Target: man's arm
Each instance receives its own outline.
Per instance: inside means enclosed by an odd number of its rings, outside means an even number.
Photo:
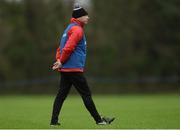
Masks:
[[[60,53],[60,47],[58,47],[56,53],[56,60],[60,60],[60,56],[61,58]]]
[[[56,61],[53,65],[52,69],[55,70],[61,68],[62,64],[60,61],[60,48],[59,46],[56,52]]]

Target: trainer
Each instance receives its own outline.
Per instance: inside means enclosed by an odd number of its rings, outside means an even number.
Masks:
[[[53,65],[52,69],[54,70],[58,70],[61,74],[60,86],[56,97],[54,102],[52,115],[51,122],[51,126],[55,126],[60,125],[60,123],[58,117],[62,117],[60,115],[60,111],[62,107],[63,103],[67,96],[69,92],[72,85],[74,86],[81,96],[83,100],[85,106],[90,113],[93,118],[98,125],[103,125],[110,124],[114,119],[115,118],[101,117],[98,113],[94,103],[91,96],[91,92],[87,83],[86,79],[83,74],[86,58],[86,44],[87,44],[83,28],[84,28],[84,25],[88,23],[89,19],[87,11],[83,8],[79,6],[76,6],[73,10],[71,21],[71,22],[67,27],[64,32],[61,39],[59,48],[57,49],[56,56],[56,61]]]

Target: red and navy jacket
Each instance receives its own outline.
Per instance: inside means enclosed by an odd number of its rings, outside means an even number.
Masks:
[[[82,23],[78,20],[72,17],[71,22],[65,30],[61,39],[60,44],[60,45],[57,50],[56,55],[56,60],[60,60],[61,64],[62,62],[62,67],[57,71],[66,72],[83,72],[84,70],[85,63],[86,57],[86,40],[83,29],[84,24]]]

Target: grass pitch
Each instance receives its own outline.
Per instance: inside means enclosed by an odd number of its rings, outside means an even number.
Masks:
[[[81,129],[79,128],[100,129],[111,129],[130,128],[134,128],[138,129],[143,128],[159,128],[163,129],[168,128],[180,128],[180,95],[176,94],[172,94],[170,95],[134,95],[106,96],[94,95],[93,98],[97,107],[98,111],[103,115],[112,116],[116,117],[115,121],[111,125],[107,126],[97,126],[85,108],[81,99],[79,95],[75,96],[69,96],[66,100],[62,109],[61,114],[61,126],[56,127],[60,129],[70,128],[68,129],[74,128]],[[28,95],[26,96],[0,96],[0,128],[17,128],[21,129],[26,128],[35,129],[49,129],[47,128],[53,129],[49,126],[54,96],[38,96]]]

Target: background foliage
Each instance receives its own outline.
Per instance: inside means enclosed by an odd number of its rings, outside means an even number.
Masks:
[[[141,0],[113,0],[109,1],[105,0],[92,0],[92,9],[89,9],[90,17],[91,19],[89,24],[86,28],[86,32],[88,43],[88,57],[86,70],[88,75],[96,77],[108,77],[141,78],[149,76],[162,77],[174,76],[177,77],[180,73],[180,26],[180,0],[153,0],[149,1]],[[55,59],[55,51],[59,44],[60,37],[64,29],[67,25],[71,17],[72,3],[68,4],[61,0],[23,0],[19,1],[1,0],[0,3],[0,83],[6,83],[13,80],[30,79],[38,79],[44,77],[52,77],[57,75],[56,73],[52,73],[51,66]]]

